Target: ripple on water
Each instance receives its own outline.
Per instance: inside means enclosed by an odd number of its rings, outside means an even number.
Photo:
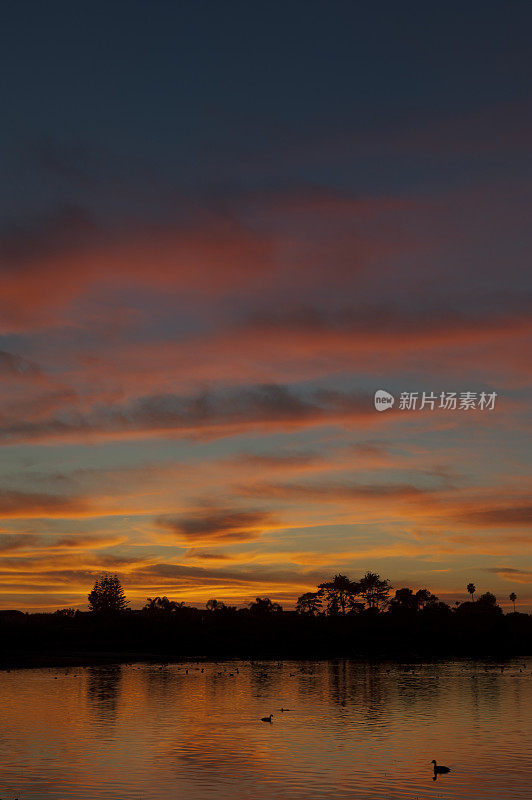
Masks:
[[[480,662],[449,662],[436,665],[375,665],[347,661],[266,663],[225,663],[198,665],[149,665],[94,667],[75,670],[26,670],[0,674],[4,720],[0,732],[3,757],[0,766],[0,798],[28,800],[160,800],[181,797],[190,800],[380,800],[448,799],[528,800],[531,764],[527,736],[532,718],[531,661],[522,672],[522,659],[503,670]],[[432,758],[451,767],[452,772],[433,781]],[[261,716],[275,714],[271,726],[260,722]]]

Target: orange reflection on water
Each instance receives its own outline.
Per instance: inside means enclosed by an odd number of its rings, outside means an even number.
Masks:
[[[223,800],[300,800],[312,798],[383,800],[387,798],[482,798],[486,800],[520,800],[528,797],[531,762],[525,737],[531,721],[531,661],[514,661],[502,670],[498,665],[468,662],[418,665],[368,664],[340,660],[325,662],[227,662],[198,664],[113,666],[63,670],[31,670],[0,673],[4,712],[1,739],[5,756],[0,771],[0,796],[25,800],[111,800],[160,800],[174,797]],[[432,758],[451,767],[452,772],[433,781]],[[260,717],[274,713],[272,724],[260,722]]]

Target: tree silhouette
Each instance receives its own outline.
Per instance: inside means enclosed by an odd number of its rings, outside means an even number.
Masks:
[[[390,611],[417,611],[419,604],[415,594],[412,589],[406,587],[396,590],[395,597],[391,600],[389,605]]]
[[[207,601],[206,608],[208,611],[218,613],[216,614],[232,612],[233,614],[236,610],[236,606],[228,606],[222,601],[213,598]]]
[[[355,599],[360,593],[360,586],[357,582],[351,581],[347,576],[340,574],[336,574],[332,581],[323,583],[318,586],[318,594],[320,598],[324,598],[327,605],[327,613],[332,616],[339,614],[345,615],[347,611],[356,610],[356,604]]]
[[[57,616],[65,618],[70,619],[74,618],[76,611],[76,609],[69,607],[59,609],[54,612]]]
[[[423,588],[418,590],[415,595],[417,602],[419,608],[422,609],[426,607],[433,606],[439,602],[439,598],[427,589]]]
[[[96,580],[92,589],[88,596],[89,608],[91,612],[101,614],[113,614],[125,611],[129,603],[126,599],[122,585],[117,575],[105,574]]]
[[[163,597],[147,598],[146,604],[142,609],[151,613],[171,613],[185,607],[185,602],[170,601],[168,597],[164,596]]]
[[[206,606],[207,611],[223,611],[226,607],[223,601],[219,601],[213,598],[207,601]]]
[[[380,610],[388,604],[390,591],[392,587],[388,580],[382,579],[377,573],[367,572],[359,583],[359,593],[364,599],[369,609]]]
[[[491,591],[481,594],[475,602],[465,599],[452,609],[426,589],[399,588],[389,602],[390,583],[371,572],[355,580],[340,574],[301,596],[297,602],[297,612],[285,611],[268,597],[259,597],[246,607],[237,609],[213,598],[202,609],[162,597],[147,598],[144,609],[123,612],[127,604],[118,576],[106,575],[97,579],[89,596],[91,612],[63,609],[51,614],[34,614],[13,610],[0,610],[0,630],[5,651],[0,654],[0,668],[13,662],[11,653],[21,652],[22,663],[39,665],[44,648],[61,659],[72,653],[86,653],[89,660],[109,650],[129,660],[132,654],[154,653],[167,660],[203,655],[207,658],[305,658],[401,657],[418,654],[429,657],[475,655],[499,657],[500,652],[516,655],[527,655],[532,637],[532,615],[516,612],[516,594],[509,595],[515,611],[504,614]]]
[[[474,595],[476,591],[476,587],[474,583],[469,583],[466,588],[467,588],[467,592],[472,596],[473,603],[474,601]]]
[[[312,616],[319,614],[322,608],[322,602],[318,592],[307,592],[299,597],[296,604],[296,611],[300,614]]]
[[[421,589],[414,593],[412,589],[405,587],[396,591],[394,598],[390,601],[389,606],[390,611],[399,611],[397,610],[416,612],[425,608],[434,608],[439,601],[438,597],[433,594],[427,589]]]
[[[476,604],[482,612],[486,612],[490,613],[495,612],[499,614],[503,612],[497,603],[496,596],[490,592],[486,592],[479,597]]]
[[[255,601],[249,604],[249,610],[253,615],[260,616],[276,612],[282,612],[282,606],[279,604],[266,597],[264,598],[257,597]]]
[[[159,602],[161,599],[160,597],[150,598],[148,596],[145,606],[144,605],[143,610],[151,613],[155,612],[159,610]]]

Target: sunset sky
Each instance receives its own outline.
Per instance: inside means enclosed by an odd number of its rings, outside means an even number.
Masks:
[[[513,590],[522,611],[532,608],[530,463],[530,155],[531,5],[523,2],[418,3],[300,2],[36,2],[4,0],[1,39],[0,422],[0,607],[24,609],[87,608],[87,592],[101,571],[118,572],[134,608],[156,594],[203,605],[211,596],[240,605],[264,593],[290,608],[297,596],[339,571],[355,578],[372,569],[395,586],[427,587],[449,602],[465,598],[470,580],[506,605]],[[400,392],[497,392],[494,410],[399,409]],[[397,396],[393,410],[376,412],[372,396],[381,387]]]

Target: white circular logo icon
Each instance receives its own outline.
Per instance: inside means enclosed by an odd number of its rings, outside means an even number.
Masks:
[[[375,392],[374,403],[376,410],[380,411],[384,411],[393,407],[395,400],[393,396],[385,390],[380,389]]]

